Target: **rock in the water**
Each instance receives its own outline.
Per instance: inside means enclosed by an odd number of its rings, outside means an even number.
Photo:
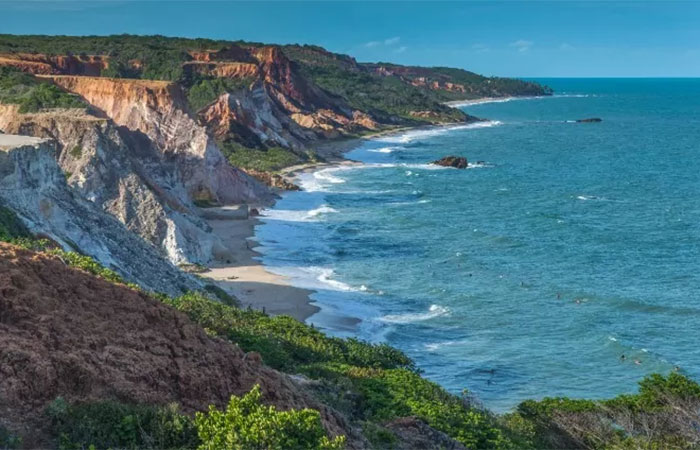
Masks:
[[[582,119],[577,119],[576,122],[581,123],[593,123],[602,122],[602,119],[600,118],[586,118]]]
[[[446,156],[436,161],[432,162],[432,164],[461,169],[467,168],[468,164],[467,159],[463,157],[453,156]]]

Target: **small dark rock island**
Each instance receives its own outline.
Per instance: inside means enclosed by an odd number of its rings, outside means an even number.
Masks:
[[[576,122],[581,123],[595,123],[602,122],[602,119],[600,118],[586,118],[582,119],[577,119]]]
[[[432,164],[449,167],[453,167],[459,169],[464,169],[468,167],[468,162],[465,157],[451,156],[447,156],[432,162]]]

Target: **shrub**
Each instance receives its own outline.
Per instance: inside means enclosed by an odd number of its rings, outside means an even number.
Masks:
[[[48,407],[46,413],[50,420],[54,435],[58,437],[58,446],[62,449],[82,449],[90,447],[102,448],[141,449],[186,449],[196,447],[199,443],[195,427],[191,419],[179,412],[176,405],[161,407],[141,405],[131,405],[110,401],[90,403],[69,404],[61,398],[57,398]]]
[[[5,428],[4,426],[0,425],[0,450],[9,450],[20,449],[22,442],[21,438],[15,435]]]
[[[189,293],[177,298],[165,300],[168,304],[185,313],[195,322],[218,336],[237,344],[245,351],[258,351],[266,364],[277,369],[289,372],[299,371],[307,364],[326,362],[335,362],[363,366],[382,368],[394,368],[401,367],[414,370],[414,363],[400,351],[384,344],[372,344],[354,339],[342,339],[328,336],[319,331],[288,316],[271,317],[259,311],[239,309],[213,301],[200,294]]]
[[[416,416],[424,420],[427,424],[460,442],[468,448],[512,448],[513,444],[507,437],[495,419],[485,412],[475,409],[459,398],[450,394],[438,385],[423,378],[414,372],[404,369],[374,369],[344,365],[324,365],[326,377],[331,372],[335,372],[335,376],[349,377],[356,391],[360,393],[359,403],[355,408],[363,415],[362,419],[374,422],[382,422],[401,417]]]
[[[0,103],[18,104],[20,113],[35,112],[45,108],[82,108],[86,105],[75,95],[66,92],[47,81],[31,76],[11,67],[0,67]]]
[[[227,158],[232,165],[246,169],[251,169],[264,172],[275,171],[303,162],[309,158],[308,153],[302,156],[298,155],[292,151],[279,147],[271,147],[266,149],[250,148],[235,142],[231,141],[222,143],[221,148],[222,152]]]
[[[201,441],[199,448],[205,450],[233,449],[237,450],[260,449],[338,449],[343,447],[345,436],[339,436],[329,440],[322,426],[319,412],[311,409],[277,411],[275,407],[261,404],[261,392],[258,384],[250,392],[242,397],[232,396],[226,410],[222,412],[211,405],[208,414],[197,413],[195,419],[198,435]]]

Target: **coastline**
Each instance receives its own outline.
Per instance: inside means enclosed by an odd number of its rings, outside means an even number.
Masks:
[[[257,244],[255,238],[255,226],[263,222],[255,216],[243,219],[207,220],[213,232],[221,238],[224,244],[233,256],[225,261],[218,261],[211,264],[201,276],[210,280],[240,301],[241,307],[259,310],[272,315],[289,315],[302,322],[322,311],[310,297],[315,291],[294,286],[289,278],[269,271],[261,260],[262,255],[253,249]],[[379,131],[358,137],[321,142],[312,148],[324,161],[296,165],[282,169],[278,173],[292,183],[298,175],[333,166],[361,164],[343,157],[346,153],[362,145],[364,141],[417,129],[454,126],[459,123],[448,123],[436,125],[396,127]],[[334,316],[325,318],[322,322],[333,322],[333,328],[352,329],[362,320],[351,316]],[[445,103],[453,107],[496,101],[508,101],[501,98],[482,98],[473,100]]]

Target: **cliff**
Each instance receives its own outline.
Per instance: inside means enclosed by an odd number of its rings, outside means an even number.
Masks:
[[[59,86],[82,97],[90,104],[105,114],[116,123],[132,131],[139,132],[148,138],[151,149],[158,157],[158,163],[172,162],[173,177],[182,182],[191,198],[219,203],[262,202],[271,200],[271,195],[262,185],[241,171],[230,166],[204,128],[189,116],[181,88],[173,83],[155,81],[63,76],[53,76],[51,80]]]
[[[0,243],[0,362],[0,423],[23,436],[26,448],[47,448],[53,444],[44,433],[47,429],[46,407],[59,396],[68,403],[106,401],[155,405],[178,403],[183,412],[205,411],[209,405],[225,406],[232,394],[242,395],[258,383],[262,388],[264,402],[284,410],[310,407],[320,411],[323,424],[330,434],[353,436],[353,432],[340,414],[314,400],[303,387],[296,384],[289,377],[263,365],[258,354],[244,352],[236,346],[217,338],[212,338],[183,314],[137,291],[99,279],[79,270],[67,267],[61,260]]]
[[[177,295],[185,290],[199,289],[202,285],[192,277],[184,274],[171,264],[161,258],[151,246],[127,230],[124,225],[93,203],[78,196],[67,185],[64,174],[56,163],[54,142],[44,139],[0,134],[0,203],[14,211],[32,232],[51,239],[67,249],[78,251],[90,255],[107,267],[111,268],[128,280],[138,284],[149,290]]]
[[[188,119],[195,116],[224,151],[226,158],[238,164],[253,160],[263,151],[274,147],[288,150],[291,164],[306,161],[310,151],[319,141],[353,136],[394,127],[476,120],[460,111],[443,105],[446,101],[488,96],[548,95],[551,91],[535,83],[503,78],[489,78],[459,69],[414,67],[380,63],[359,63],[349,56],[332,53],[319,47],[291,45],[284,46],[224,41],[176,39],[159,36],[59,37],[23,37],[0,35],[0,66],[10,66],[31,74],[49,76],[58,85],[81,96],[120,125],[145,133],[164,153],[197,154],[213,161],[220,158],[203,131]],[[235,176],[219,169],[210,186],[195,175],[190,189],[201,189],[202,196],[220,197],[221,201],[241,201],[262,195],[253,186],[243,187],[234,197],[220,188]],[[251,180],[238,178],[237,185],[248,186]],[[101,80],[87,79],[84,75],[101,76]],[[120,77],[122,80],[106,79],[106,75]],[[254,164],[243,168],[261,169]]]

